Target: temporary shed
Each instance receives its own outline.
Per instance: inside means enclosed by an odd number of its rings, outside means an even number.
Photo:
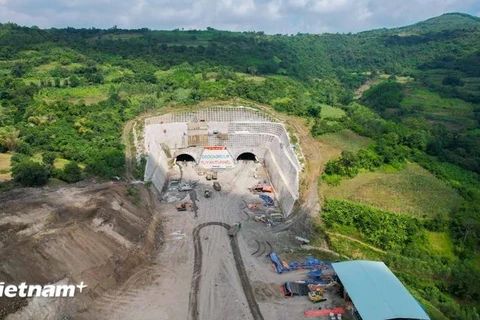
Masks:
[[[412,319],[419,320],[430,320],[430,318],[412,295],[407,290],[399,280],[389,269],[383,262],[365,261],[348,261],[331,264],[335,271],[362,320]]]

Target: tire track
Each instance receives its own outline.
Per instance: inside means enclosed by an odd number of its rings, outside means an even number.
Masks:
[[[259,250],[259,253],[255,256],[258,257],[259,257],[263,255],[265,251],[266,248],[264,242],[261,242],[260,245],[261,250]]]
[[[194,251],[194,264],[192,280],[192,285],[189,297],[189,320],[198,320],[199,318],[198,299],[200,287],[202,264],[202,255],[203,255],[200,237],[200,232],[204,227],[211,226],[221,226],[228,230],[232,227],[228,224],[219,222],[209,222],[198,225],[193,231]],[[230,243],[238,274],[252,315],[255,320],[262,320],[264,319],[257,302],[246,271],[238,244],[237,237],[230,237]]]
[[[257,243],[257,250],[251,254],[252,256],[256,254],[260,251],[261,247],[261,245],[259,241],[257,240],[254,241]]]

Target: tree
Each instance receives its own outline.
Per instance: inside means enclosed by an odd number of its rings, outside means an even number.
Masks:
[[[19,136],[19,130],[18,130],[13,127],[2,127],[4,128],[0,128],[0,145],[5,146],[10,151],[15,151],[20,141]]]
[[[362,100],[365,104],[377,110],[382,111],[388,108],[398,108],[404,97],[403,86],[402,84],[395,82],[387,82],[374,86],[366,91],[363,95]]]
[[[452,75],[445,77],[442,82],[443,85],[448,86],[456,87],[459,86],[463,86],[464,84],[464,82],[462,80],[455,76],[450,76]]]
[[[61,174],[60,175],[60,179],[70,183],[79,182],[82,178],[82,171],[78,164],[77,163],[73,161],[67,164],[66,164]]]
[[[94,175],[99,176],[106,178],[111,178],[122,174],[124,169],[125,162],[124,153],[119,150],[110,148],[99,152],[94,158],[89,160],[87,164],[87,171]]]
[[[12,175],[15,181],[26,187],[42,186],[46,184],[48,180],[50,172],[47,167],[39,163],[29,160],[25,160],[13,166],[12,171]]]
[[[54,153],[52,152],[44,152],[42,155],[42,161],[45,166],[49,167],[53,167],[56,157]]]
[[[80,79],[76,76],[74,75],[69,78],[69,83],[71,87],[76,87],[80,85]]]
[[[258,72],[257,68],[255,67],[257,66],[250,66],[248,67],[247,68],[247,72],[252,75],[256,75]]]
[[[308,106],[307,113],[308,115],[314,118],[319,118],[321,114],[321,106],[319,105],[313,105],[309,107]]]
[[[11,72],[13,76],[19,78],[23,76],[25,72],[23,64],[16,63],[13,67]]]

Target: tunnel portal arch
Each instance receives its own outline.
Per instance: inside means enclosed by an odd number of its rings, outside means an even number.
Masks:
[[[254,153],[250,152],[244,152],[238,155],[236,160],[238,161],[243,160],[254,161],[258,161],[258,160],[257,156]]]
[[[182,161],[191,162],[196,162],[195,158],[191,155],[186,153],[180,153],[182,154],[178,154],[175,158],[177,162],[184,162]]]

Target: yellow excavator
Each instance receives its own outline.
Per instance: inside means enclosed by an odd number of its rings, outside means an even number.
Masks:
[[[319,287],[314,290],[309,292],[308,294],[308,298],[314,303],[316,303],[326,301],[326,299],[322,297],[325,291],[326,290],[322,287]]]

